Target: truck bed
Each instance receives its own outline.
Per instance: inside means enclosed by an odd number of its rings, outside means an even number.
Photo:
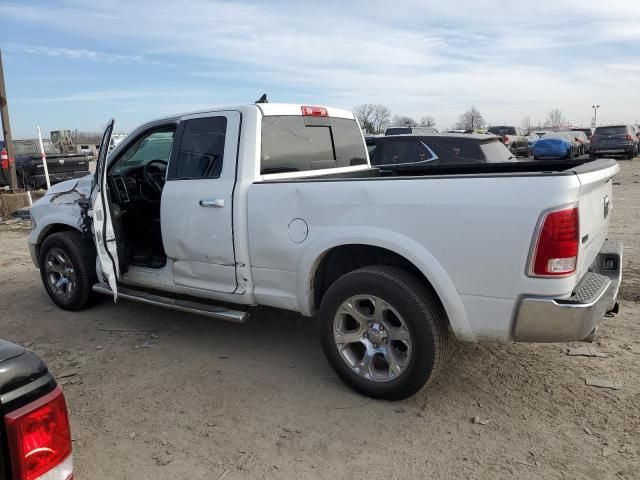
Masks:
[[[569,175],[585,173],[610,167],[616,163],[615,159],[583,160],[574,159],[572,160],[535,161],[524,161],[504,163],[486,163],[444,166],[440,165],[431,167],[427,166],[416,167],[408,166],[397,167],[393,169],[374,168],[357,171],[328,174],[301,178],[265,180],[270,183],[275,182],[279,183],[339,180],[351,180],[381,178],[433,176],[458,176],[462,175],[485,176],[511,176]]]

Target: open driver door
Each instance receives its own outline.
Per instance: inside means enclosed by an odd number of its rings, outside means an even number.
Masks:
[[[107,158],[109,151],[111,137],[115,123],[112,118],[108,123],[103,135],[97,159],[94,186],[95,193],[92,198],[93,218],[93,234],[103,275],[106,279],[110,288],[113,293],[114,301],[117,301],[117,281],[120,276],[116,233],[113,227],[111,205],[107,183]]]

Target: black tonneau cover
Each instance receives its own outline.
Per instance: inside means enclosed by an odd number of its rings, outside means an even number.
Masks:
[[[469,174],[516,173],[548,173],[574,171],[579,168],[581,172],[602,169],[616,162],[612,159],[588,160],[571,159],[573,160],[524,161],[501,163],[488,163],[441,165],[430,166],[424,165],[419,166],[415,165],[389,166],[377,167],[383,172],[387,172],[397,176],[442,175]]]
[[[55,387],[55,381],[49,373],[45,364],[36,354],[10,342],[0,339],[0,410],[4,412],[14,409],[51,390]]]
[[[326,173],[322,175],[296,178],[265,180],[255,183],[278,183],[356,180],[381,180],[402,177],[453,177],[464,175],[485,177],[490,176],[525,176],[548,175],[567,175],[580,174],[607,168],[617,164],[615,159],[579,160],[530,161],[524,161],[501,163],[458,164],[454,165],[420,166],[373,167],[368,169],[336,173]]]

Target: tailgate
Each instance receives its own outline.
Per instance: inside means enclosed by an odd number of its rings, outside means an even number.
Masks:
[[[607,237],[613,204],[612,195],[612,178],[620,170],[617,162],[610,160],[601,160],[603,161],[590,162],[574,170],[580,182],[579,205],[580,237],[580,244],[578,270],[578,276],[582,277],[592,264]]]
[[[89,164],[87,156],[83,155],[61,154],[56,155],[47,155],[47,165],[49,173],[58,173],[88,170],[88,166]],[[35,174],[44,174],[44,170],[41,158],[33,156],[33,168]]]

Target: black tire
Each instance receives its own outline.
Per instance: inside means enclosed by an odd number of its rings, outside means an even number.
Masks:
[[[448,324],[446,315],[436,295],[414,276],[399,268],[379,265],[361,268],[346,274],[333,283],[324,296],[318,314],[320,338],[324,353],[335,372],[349,387],[367,396],[389,400],[400,400],[414,395],[437,375],[447,356],[448,344]],[[343,358],[334,339],[334,320],[341,305],[348,299],[358,295],[373,295],[383,300],[393,307],[401,316],[409,331],[413,345],[410,359],[405,369],[397,378],[383,382],[378,382],[364,378],[353,371]]]
[[[82,310],[92,303],[96,296],[92,291],[92,286],[97,282],[96,267],[96,250],[92,241],[83,238],[80,232],[74,230],[55,233],[45,239],[40,247],[39,262],[42,281],[48,294],[56,305],[63,309],[74,311]],[[51,274],[46,265],[48,254],[54,252],[53,248],[63,252],[70,261],[73,269],[74,283],[73,290],[67,297],[55,292],[49,278]]]

